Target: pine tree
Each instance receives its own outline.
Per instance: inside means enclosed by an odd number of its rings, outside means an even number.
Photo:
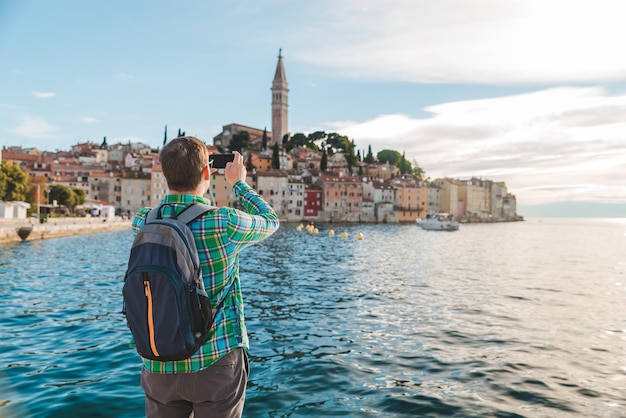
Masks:
[[[165,145],[167,141],[167,125],[165,125],[164,137],[163,141],[163,145]]]

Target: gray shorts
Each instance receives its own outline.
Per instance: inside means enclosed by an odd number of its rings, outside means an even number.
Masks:
[[[141,375],[141,385],[145,393],[146,399],[146,417],[181,418],[187,418],[193,413],[195,418],[209,417],[222,418],[230,418],[241,417],[245,400],[245,394],[249,371],[248,356],[243,348],[238,348],[221,358],[209,368],[193,373],[158,374],[149,372],[144,368]]]

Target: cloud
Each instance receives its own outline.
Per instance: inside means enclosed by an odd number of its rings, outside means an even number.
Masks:
[[[40,98],[48,98],[55,97],[56,95],[56,93],[52,92],[37,92],[33,91],[32,94],[37,97]]]
[[[19,124],[14,128],[8,131],[14,134],[30,139],[54,139],[57,137],[56,133],[58,128],[50,124],[42,118],[36,116],[22,115]]]
[[[603,88],[571,88],[548,89],[531,93],[499,98],[464,101],[442,104],[425,108],[433,117],[420,119],[399,115],[388,115],[361,123],[344,123],[339,132],[354,139],[359,149],[366,149],[369,144],[375,153],[386,148],[404,151],[410,160],[415,159],[431,178],[443,176],[458,178],[480,177],[505,182],[524,204],[557,201],[583,201],[597,199],[626,202],[626,145],[624,141],[626,121],[615,116],[626,106],[626,96],[609,96]]]
[[[322,66],[330,72],[351,78],[433,83],[543,84],[555,82],[566,83],[623,79],[626,72],[626,56],[615,52],[621,49],[621,40],[626,38],[626,25],[621,21],[625,7],[621,0],[573,1],[566,0],[526,1],[485,0],[478,2],[455,0],[440,2],[425,0],[391,0],[383,2],[357,0],[327,1],[316,4],[314,13],[308,14],[320,24],[299,25],[296,34],[299,43],[306,43],[306,48],[294,48],[292,54],[309,65]]]
[[[81,117],[80,120],[83,123],[89,124],[92,123],[97,123],[98,121],[96,118],[88,116],[83,116],[85,117]]]
[[[134,80],[135,78],[135,76],[131,74],[121,72],[116,75],[116,76],[118,79],[127,80]]]

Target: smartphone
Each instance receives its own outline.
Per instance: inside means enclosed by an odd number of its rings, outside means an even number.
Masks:
[[[230,153],[231,154],[210,154],[209,157],[209,161],[213,161],[212,167],[218,169],[223,169],[225,168],[227,163],[229,162],[233,162],[234,160],[234,154]]]

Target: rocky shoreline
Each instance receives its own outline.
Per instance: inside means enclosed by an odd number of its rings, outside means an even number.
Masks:
[[[22,241],[30,241],[86,234],[114,231],[126,229],[130,230],[131,226],[131,221],[120,217],[108,218],[52,218],[44,223],[34,223],[35,219],[17,220],[9,220],[0,222],[0,246]]]

